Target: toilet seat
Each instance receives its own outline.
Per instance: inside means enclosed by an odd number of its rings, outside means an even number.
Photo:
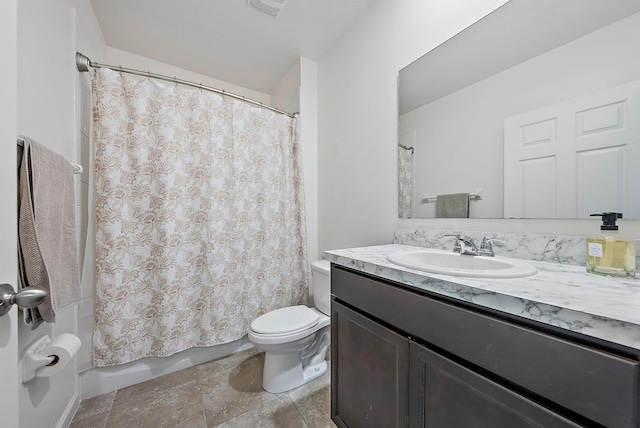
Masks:
[[[301,331],[307,330],[315,326],[319,322],[320,316],[318,313],[303,305],[281,308],[267,313],[255,319],[251,324],[251,330],[255,333],[262,335],[274,335],[276,336],[294,334]]]
[[[288,318],[288,313],[296,313],[288,310],[295,307],[283,308],[275,311],[281,311],[273,317],[279,321],[274,321],[274,325],[280,325],[280,327],[275,327],[270,331],[281,330],[289,330],[288,332],[282,333],[261,333],[254,330],[254,326],[264,331],[265,327],[261,322],[254,325],[260,318],[273,314],[270,312],[263,315],[252,322],[248,335],[249,340],[256,345],[272,345],[292,343],[307,337],[311,338],[314,333],[321,329],[330,325],[330,317],[313,308],[304,307],[296,310],[303,320],[306,319],[306,322],[300,321],[294,323],[290,323],[287,327],[284,326],[286,321],[292,321],[292,318]],[[272,317],[267,317],[267,321]],[[316,321],[309,321],[314,319]]]

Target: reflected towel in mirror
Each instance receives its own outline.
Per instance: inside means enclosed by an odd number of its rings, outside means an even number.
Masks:
[[[436,218],[469,218],[469,209],[470,193],[460,193],[456,194],[437,195],[436,203]]]

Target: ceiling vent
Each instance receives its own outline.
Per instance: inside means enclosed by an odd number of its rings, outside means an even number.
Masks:
[[[286,0],[247,0],[248,4],[262,12],[275,17],[279,14],[283,7]]]

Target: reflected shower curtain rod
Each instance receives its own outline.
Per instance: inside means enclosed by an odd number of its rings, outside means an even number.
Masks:
[[[408,151],[411,151],[412,155],[414,152],[414,148],[412,147],[408,147],[401,144],[399,144],[399,147]]]
[[[213,92],[222,95],[237,99],[245,102],[254,105],[294,118],[298,117],[300,113],[290,113],[240,95],[234,94],[229,92],[190,81],[153,73],[111,65],[97,63],[92,61],[80,52],[76,52],[76,65],[79,72],[88,72],[90,68],[108,68],[112,70],[142,76],[151,77],[157,79],[180,84]]]

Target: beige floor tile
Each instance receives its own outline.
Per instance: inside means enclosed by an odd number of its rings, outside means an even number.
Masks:
[[[113,406],[117,406],[128,401],[133,397],[148,396],[150,399],[154,395],[160,392],[186,383],[193,382],[197,379],[198,372],[195,367],[191,367],[153,379],[121,389],[117,391],[114,399]]]
[[[307,428],[306,423],[294,405],[286,394],[274,395],[273,399],[259,404],[255,408],[219,425],[213,424],[209,421],[209,428],[245,428],[249,427],[254,428]]]
[[[70,428],[136,428],[185,427],[194,428],[207,427],[278,428],[314,428],[335,427],[330,420],[330,369],[321,377],[296,389],[280,394],[272,394],[262,390],[262,374],[264,362],[264,354],[254,348],[230,356],[164,376],[114,392],[82,401]]]
[[[132,395],[129,400],[112,407],[107,423],[107,428],[135,428],[183,427],[198,428],[206,427],[205,418],[203,411],[201,396],[198,386],[195,380],[178,386],[153,393],[151,396],[147,393],[137,397]]]
[[[252,354],[246,356],[238,365],[225,371],[204,371],[198,379],[201,390],[204,409],[209,426],[215,426],[221,424],[253,409],[263,403],[268,403],[279,396],[262,390],[262,372],[264,361],[264,354]]]
[[[105,428],[109,414],[109,410],[99,413],[88,416],[84,415],[79,419],[77,419],[78,413],[69,426],[69,428]]]
[[[309,428],[335,428],[336,425],[331,421],[330,414],[330,387],[326,386],[322,388],[314,390],[308,394],[300,396],[293,402]]]
[[[109,411],[112,406],[116,392],[109,393],[90,398],[91,399],[82,400],[76,413],[74,420],[79,420],[91,417],[95,415],[102,414]]]

